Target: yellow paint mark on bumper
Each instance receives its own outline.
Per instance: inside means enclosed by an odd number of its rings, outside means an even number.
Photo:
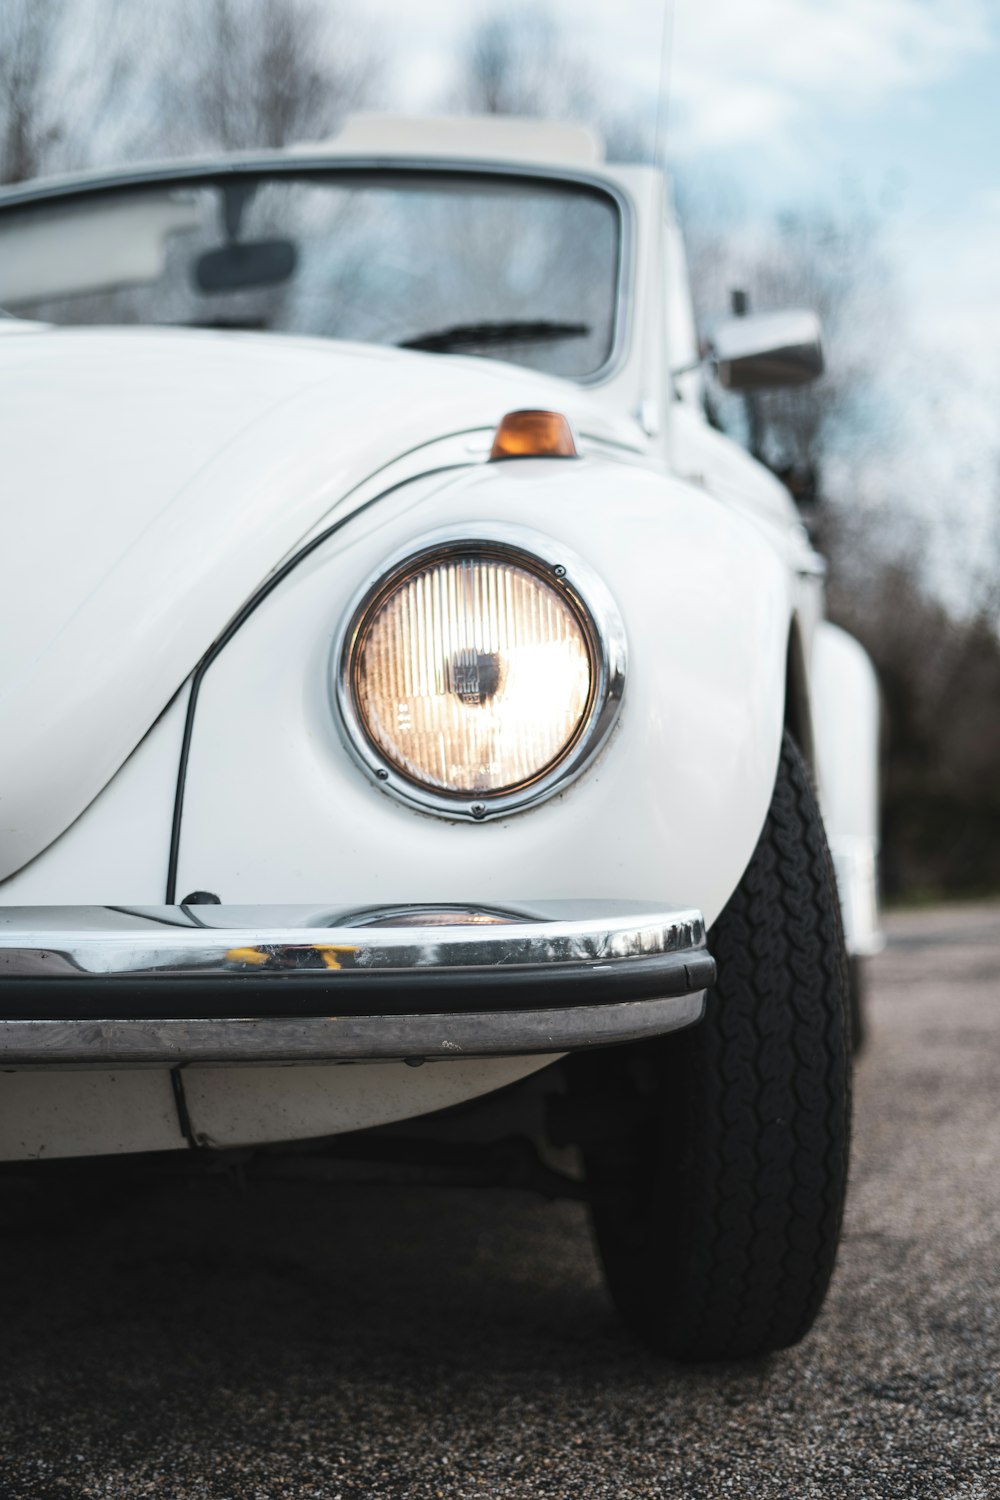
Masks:
[[[268,963],[270,954],[253,947],[238,947],[227,950],[225,955],[226,961],[248,964],[255,966],[262,966]]]
[[[248,946],[232,948],[226,951],[225,957],[227,962],[258,967],[272,965],[283,968],[282,954],[267,948]],[[312,944],[303,946],[301,950],[295,949],[288,950],[288,956],[292,962],[286,966],[295,967],[294,954],[299,951],[304,955],[311,952],[318,955],[327,969],[338,970],[342,969],[341,958],[358,952],[356,945]]]
[[[314,946],[316,952],[320,954],[326,967],[333,970],[341,969],[340,957],[356,953],[357,949],[355,945],[322,945],[318,944]]]

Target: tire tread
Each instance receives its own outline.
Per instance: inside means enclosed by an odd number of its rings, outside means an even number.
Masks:
[[[636,1227],[623,1236],[606,1213],[595,1211],[595,1227],[614,1300],[638,1335],[678,1359],[737,1358],[786,1347],[806,1334],[823,1302],[834,1264],[845,1193],[850,1125],[850,1069],[846,963],[833,870],[809,772],[792,741],[785,737],[772,804],[750,866],[709,939],[719,972],[703,1021],[662,1049],[656,1090],[663,1103],[655,1186],[639,1234],[646,1247],[635,1250]],[[632,1188],[642,1193],[638,1171]],[[652,1302],[648,1289],[662,1287]]]

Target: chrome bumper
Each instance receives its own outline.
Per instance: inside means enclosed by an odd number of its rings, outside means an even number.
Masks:
[[[636,1040],[697,1022],[715,973],[699,911],[622,903],[550,902],[509,910],[443,906],[346,909],[287,907],[0,907],[0,1064],[127,1064],[404,1059],[552,1052]]]

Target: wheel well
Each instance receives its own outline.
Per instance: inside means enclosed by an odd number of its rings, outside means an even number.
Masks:
[[[798,620],[793,619],[789,634],[786,663],[785,711],[784,718],[785,728],[795,741],[811,770],[815,773],[814,741],[803,642]]]

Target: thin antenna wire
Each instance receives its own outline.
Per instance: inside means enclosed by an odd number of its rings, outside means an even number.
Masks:
[[[666,149],[670,118],[670,96],[675,0],[663,0],[663,10],[661,30],[660,62],[654,130],[654,165],[664,168],[666,161]],[[662,115],[662,132],[661,127],[661,111]]]

